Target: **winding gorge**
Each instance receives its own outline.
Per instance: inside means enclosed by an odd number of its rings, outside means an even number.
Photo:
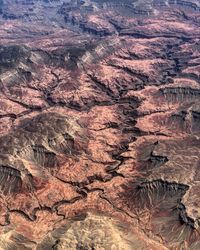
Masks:
[[[122,1],[112,0],[0,0],[0,206],[0,250],[47,250],[51,249],[84,250],[200,250],[200,243],[200,80],[200,3],[196,0],[126,0]]]

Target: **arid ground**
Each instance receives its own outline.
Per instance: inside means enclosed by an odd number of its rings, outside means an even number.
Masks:
[[[200,4],[199,0],[38,0],[0,0],[0,250],[177,250],[200,250]]]

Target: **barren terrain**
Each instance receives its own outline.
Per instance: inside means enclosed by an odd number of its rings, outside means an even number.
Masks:
[[[85,0],[81,1],[59,0],[0,0],[0,206],[0,249],[5,250],[131,250],[200,250],[200,55],[200,4],[198,0],[108,0]]]

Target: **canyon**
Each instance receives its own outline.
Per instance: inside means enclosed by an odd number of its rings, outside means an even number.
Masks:
[[[200,49],[200,2],[196,0],[123,0],[0,0],[0,194],[0,250],[47,250],[51,249],[84,250],[200,250],[200,244]]]

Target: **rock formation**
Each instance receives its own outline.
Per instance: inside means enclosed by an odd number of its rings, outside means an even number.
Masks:
[[[195,0],[146,0],[142,1],[94,0],[73,1],[67,0],[0,0],[0,175],[0,250],[43,250],[47,249],[88,250],[134,250],[138,249],[167,250],[200,250],[200,169],[199,165],[200,147],[200,2]]]

